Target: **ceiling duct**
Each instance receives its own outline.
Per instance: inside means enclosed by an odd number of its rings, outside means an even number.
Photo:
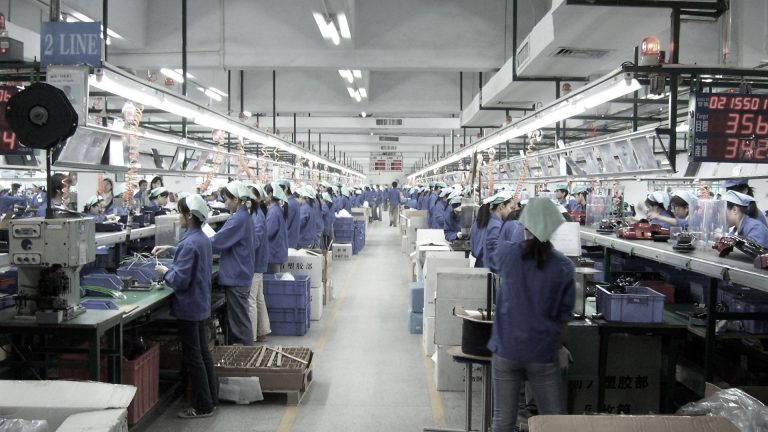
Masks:
[[[576,48],[558,47],[550,56],[554,57],[567,58],[592,59],[599,59],[604,57],[609,54],[612,50],[604,49]]]
[[[379,141],[382,142],[399,142],[399,137],[393,136],[379,136]]]
[[[376,125],[379,126],[402,126],[403,124],[403,119],[376,119]]]

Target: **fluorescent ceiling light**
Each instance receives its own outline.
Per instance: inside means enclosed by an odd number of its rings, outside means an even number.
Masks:
[[[339,24],[339,30],[342,38],[347,39],[351,39],[351,34],[349,24],[345,13],[338,13],[337,17]]]
[[[166,68],[161,68],[160,71],[163,75],[176,81],[180,83],[184,83],[184,78],[182,74],[173,70]]]
[[[354,83],[354,78],[352,72],[347,69],[338,70],[341,77],[350,83]]]
[[[82,13],[73,10],[67,13],[67,17],[66,22],[94,22],[94,20]],[[121,35],[108,28],[107,31],[107,35],[114,38],[121,39],[125,39]],[[103,33],[103,26],[102,24],[101,29]],[[107,41],[109,44],[109,39]]]
[[[89,85],[109,93],[117,95],[131,101],[144,105],[157,107],[160,103],[160,98],[155,90],[148,87],[143,87],[138,89],[123,83],[119,77],[113,79],[104,75],[91,75],[89,78]]]
[[[359,79],[362,78],[362,74],[360,70],[353,70],[352,72],[354,77]]]
[[[350,97],[354,98],[356,93],[357,93],[355,89],[351,87],[347,87],[348,92]]]
[[[191,79],[195,79],[195,78],[191,73],[187,72],[186,74],[186,78]],[[173,69],[180,75],[181,75],[183,71],[183,69]]]
[[[360,93],[357,91],[356,92],[355,90],[353,98],[358,102],[360,102],[362,98],[361,97]]]
[[[214,87],[209,87],[208,89],[213,92],[221,96],[226,97],[228,96],[228,94]]]
[[[196,110],[181,104],[177,103],[170,98],[164,98],[157,108],[161,109],[174,114],[194,121],[196,118],[200,116],[200,112]]]
[[[362,98],[367,98],[367,92],[365,88],[360,88],[359,87],[358,92]]]
[[[324,39],[331,40],[335,45],[339,45],[340,41],[339,33],[332,21],[332,19],[329,23],[324,15],[318,12],[314,12],[313,15],[315,19],[317,25]]]
[[[72,10],[74,11],[69,12],[69,15],[82,22],[93,22],[94,20],[82,13]]]
[[[204,89],[203,93],[210,98],[218,102],[222,102],[222,96],[216,92],[212,91],[209,87],[208,89]]]

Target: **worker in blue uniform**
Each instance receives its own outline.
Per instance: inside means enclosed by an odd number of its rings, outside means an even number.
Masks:
[[[459,213],[461,210],[461,196],[458,192],[448,200],[449,205],[444,208],[444,234],[447,241],[451,242],[462,238],[461,233],[461,222],[459,217]]]
[[[405,205],[408,209],[418,209],[418,202],[416,196],[416,188],[412,188],[409,190],[407,202],[406,200]]]
[[[323,205],[323,242],[324,248],[328,249],[332,243],[333,237],[333,226],[336,217],[334,212],[331,207],[332,205],[332,198],[330,194],[326,192],[322,193]]]
[[[208,208],[204,199],[198,195],[191,195],[180,200],[177,205],[181,227],[187,229],[176,247],[166,246],[157,246],[152,251],[156,256],[170,251],[174,257],[173,262],[169,267],[159,265],[154,269],[161,278],[174,292],[171,302],[171,313],[177,320],[178,333],[182,348],[182,355],[191,392],[191,407],[180,411],[177,415],[182,418],[202,418],[212,416],[218,400],[218,382],[215,375],[212,358],[208,348],[208,321],[211,315],[212,242],[203,232],[201,228],[208,218]]]
[[[268,273],[279,273],[282,265],[287,262],[288,252],[287,222],[288,216],[287,198],[283,190],[277,183],[273,182],[265,186],[264,189],[268,197],[268,210],[266,219],[267,229],[267,239],[269,246]]]
[[[32,196],[30,204],[31,208],[39,208],[46,204],[46,180],[36,180],[31,183],[32,187]]]
[[[738,178],[736,179],[729,179],[724,182],[723,186],[726,190],[726,192],[731,190],[745,194],[754,198],[755,194],[754,190],[748,183],[748,178]],[[766,216],[763,212],[759,212],[756,219],[763,223],[764,225],[768,226],[768,221],[766,220]]]
[[[350,196],[350,190],[346,186],[342,186],[341,189],[342,199],[341,201],[342,205],[342,209],[346,210],[351,216],[351,214],[352,202]]]
[[[694,213],[698,206],[698,200],[695,194],[689,191],[678,191],[672,195],[669,201],[669,210],[671,214],[669,217],[663,214],[653,214],[654,220],[664,223],[671,227],[672,226],[680,227],[684,230],[688,230],[690,219],[690,215]]]
[[[534,394],[539,414],[561,414],[565,411],[561,399],[561,352],[568,356],[567,350],[561,347],[561,333],[565,325],[572,317],[575,296],[574,265],[570,259],[554,249],[549,239],[564,220],[550,199],[541,197],[529,200],[519,220],[525,228],[527,240],[520,242],[502,242],[495,253],[494,260],[498,265],[502,282],[497,292],[496,311],[488,347],[492,354],[492,370],[494,399],[493,420],[493,432],[512,432],[516,427],[520,389],[524,382],[528,382]]]
[[[399,209],[401,201],[401,196],[400,191],[398,188],[398,183],[394,180],[391,185],[392,186],[388,191],[389,219],[389,226],[394,226],[395,227],[399,225]]]
[[[253,227],[250,214],[245,203],[255,197],[245,185],[236,180],[227,184],[222,190],[226,205],[232,215],[212,238],[213,251],[221,254],[220,260],[219,283],[225,293],[230,344],[253,345],[254,340],[252,327],[248,312],[249,295],[254,272],[255,255]]]
[[[498,265],[494,261],[494,254],[498,245],[501,229],[504,221],[514,209],[514,192],[506,190],[500,192],[493,196],[493,199],[489,201],[489,216],[484,236],[484,249],[482,253],[485,266],[495,273],[499,271]]]
[[[297,248],[298,246],[300,231],[299,219],[300,215],[300,205],[296,198],[292,192],[289,180],[279,180],[278,183],[283,190],[287,198],[288,210],[287,228],[288,238],[288,244],[289,248]]]
[[[310,249],[315,246],[316,234],[316,225],[317,215],[315,209],[315,203],[310,191],[307,186],[305,186],[298,189],[297,192],[300,196],[299,201],[301,202],[299,222],[300,232],[298,244],[299,248],[306,249]]]
[[[148,196],[150,202],[143,209],[143,211],[151,211],[155,215],[162,215],[166,214],[165,206],[168,202],[168,198],[170,194],[168,190],[161,186],[151,190]]]
[[[731,230],[731,235],[735,234],[743,237],[751,241],[764,248],[768,249],[768,228],[756,218],[762,212],[757,208],[755,199],[751,196],[731,190],[725,193],[725,199],[727,203],[727,211],[726,218],[728,226]]]
[[[431,195],[430,200],[433,195],[435,198],[435,202],[431,206],[428,212],[428,227],[431,229],[439,229],[443,228],[444,222],[444,216],[445,208],[448,204],[448,196],[455,191],[454,190],[446,187],[436,193]]]
[[[569,203],[569,207],[567,207],[570,213],[579,213],[586,214],[587,201],[588,189],[584,186],[577,186],[572,189],[571,193],[573,200]]]
[[[27,199],[21,196],[17,197],[10,194],[10,190],[5,186],[0,186],[0,215],[2,215],[13,211],[14,206],[26,207],[27,203]]]
[[[670,224],[668,219],[674,219],[672,213],[668,210],[669,208],[670,199],[669,194],[663,191],[656,191],[648,194],[644,204],[648,207],[647,217],[650,223],[659,225],[664,228],[669,228]]]
[[[249,293],[248,306],[248,314],[252,329],[255,342],[267,342],[267,335],[271,333],[271,328],[263,290],[263,274],[267,272],[269,253],[269,245],[267,233],[266,216],[268,210],[266,204],[268,197],[263,187],[251,183],[248,187],[255,198],[246,203],[251,213],[251,221],[253,225],[254,273]]]
[[[103,201],[102,197],[98,195],[92,195],[85,203],[83,212],[86,218],[94,220],[95,223],[102,223],[106,220],[106,216],[103,214],[101,204]]]
[[[427,205],[426,209],[428,212],[428,227],[431,229],[439,229],[434,220],[435,218],[435,214],[439,211],[443,211],[444,207],[439,209],[435,207],[441,193],[441,188],[437,186],[439,183],[435,183],[429,192],[427,196]]]
[[[567,184],[563,183],[555,185],[554,195],[558,203],[564,207],[569,210],[571,206],[575,201],[572,197],[569,199],[569,193]]]
[[[51,196],[50,196],[52,207],[54,212],[67,209],[63,202],[64,190],[68,185],[65,184],[67,177],[64,173],[57,173],[52,175],[50,180],[51,184]],[[44,200],[37,208],[36,217],[46,217],[47,202]]]
[[[485,241],[485,234],[490,216],[490,203],[494,198],[494,196],[490,196],[483,200],[483,202],[479,209],[475,220],[470,230],[470,243],[471,253],[475,258],[475,263],[474,267],[479,268],[485,267],[485,259],[483,254]]]

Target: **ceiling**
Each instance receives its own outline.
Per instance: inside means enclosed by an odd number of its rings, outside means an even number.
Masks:
[[[669,41],[668,10],[566,5],[566,0],[517,0],[517,23],[513,15],[513,0],[187,0],[188,71],[195,77],[188,90],[189,97],[222,112],[240,113],[241,109],[257,114],[247,122],[271,129],[274,103],[278,133],[292,140],[296,114],[295,140],[316,150],[343,153],[367,169],[369,153],[381,151],[383,145],[403,154],[405,167],[473,141],[481,130],[501,125],[505,118],[504,111],[486,111],[474,121],[462,125],[462,111],[471,105],[482,83],[487,83],[514,55],[512,30],[516,27],[518,46],[547,15],[554,26],[554,38],[561,37],[571,47],[610,48],[609,60],[594,59],[554,61],[550,58],[524,71],[527,77],[545,73],[549,76],[590,76],[618,67],[621,61],[632,59],[636,36],[621,39],[615,36],[625,26],[648,20],[640,29],[654,32],[665,46]],[[106,61],[163,84],[159,68],[182,68],[181,0],[125,0],[109,2],[108,26],[124,38],[111,40]],[[722,57],[721,45],[729,45],[729,65],[755,66],[768,57],[768,6],[764,0],[739,0],[725,16],[732,26],[729,33],[723,20],[685,20],[681,30],[681,60],[692,63],[718,63]],[[47,0],[0,0],[10,23],[38,32],[41,19],[47,19]],[[495,88],[493,103],[503,107],[506,100],[547,104],[554,99],[554,85]],[[338,46],[322,38],[312,12],[343,13],[350,17],[351,40],[342,40]],[[368,97],[358,102],[351,98],[338,69],[361,69]],[[102,15],[102,0],[62,0],[62,12],[78,11],[100,21]],[[217,103],[197,90],[197,85],[228,91],[229,97]],[[381,119],[402,119],[402,125],[376,124]],[[180,83],[170,86],[181,92]]]

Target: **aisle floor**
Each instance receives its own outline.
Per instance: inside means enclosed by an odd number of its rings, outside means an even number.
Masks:
[[[399,228],[389,227],[386,214],[382,220],[368,225],[366,244],[363,250],[349,261],[334,262],[331,273],[334,284],[334,297],[325,307],[321,321],[312,321],[310,331],[304,337],[270,337],[268,345],[305,346],[314,349],[314,380],[298,407],[286,407],[284,397],[270,397],[266,400],[248,405],[238,405],[222,402],[213,417],[193,420],[178,419],[175,414],[187,405],[183,398],[176,401],[145,430],[154,432],[230,431],[330,432],[335,431],[419,431],[428,426],[462,428],[464,423],[464,392],[436,392],[434,381],[434,364],[423,352],[421,335],[413,335],[408,332],[409,283],[410,275],[407,258],[401,253]],[[479,428],[480,394],[474,391],[474,426]]]

